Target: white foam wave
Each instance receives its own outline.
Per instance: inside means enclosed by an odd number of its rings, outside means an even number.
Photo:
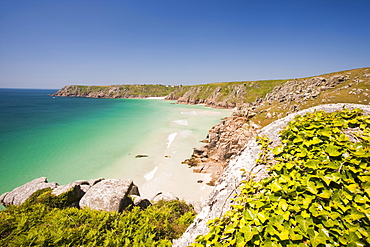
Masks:
[[[172,143],[175,139],[177,135],[177,132],[173,132],[175,133],[171,133],[168,137],[167,148],[169,148]]]
[[[186,115],[194,115],[192,116],[196,115],[194,116],[198,115],[196,111],[190,111],[186,112],[181,112],[181,114]]]
[[[188,125],[188,123],[187,119],[180,119],[182,120],[178,120],[172,121],[175,123],[181,125],[186,125],[184,126]]]
[[[147,181],[151,180],[151,178],[152,180],[158,168],[156,165],[155,168],[151,171],[145,174],[144,177],[146,180]]]

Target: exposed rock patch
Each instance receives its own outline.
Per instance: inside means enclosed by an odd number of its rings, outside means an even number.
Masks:
[[[180,199],[173,194],[169,192],[166,193],[160,192],[156,194],[151,200],[151,201],[156,202],[160,201],[161,200],[169,201],[174,200],[178,200]]]
[[[240,84],[238,85],[229,85],[224,90],[221,86],[214,88],[215,87],[205,86],[191,87],[187,89],[184,94],[179,97],[177,95],[178,91],[185,90],[185,88],[181,89],[181,88],[176,91],[169,94],[166,98],[168,100],[177,100],[178,103],[185,104],[204,104],[208,106],[219,108],[233,108],[239,105],[244,103],[244,98],[247,93],[246,84]],[[223,97],[222,90],[228,91],[228,96]],[[200,94],[204,94],[208,97],[199,97]]]
[[[46,177],[42,177],[35,179],[21,186],[14,189],[13,191],[5,193],[0,196],[0,203],[5,206],[14,205],[19,205],[26,201],[35,192],[43,189],[48,188],[54,189],[57,188],[58,184],[53,182],[51,183],[48,182]]]
[[[45,177],[34,179],[34,180],[14,189],[13,191],[4,193],[0,197],[0,203],[5,206],[14,205],[20,205],[32,196],[33,193],[46,188],[52,188],[52,195],[59,196],[65,196],[67,205],[71,207],[88,208],[95,210],[115,211],[120,212],[130,206],[138,206],[143,209],[151,205],[151,201],[148,199],[140,197],[139,188],[134,184],[132,180],[110,179],[106,179],[102,178],[94,179],[88,181],[84,180],[78,180],[72,183],[65,185],[59,185],[55,182],[49,183]],[[160,200],[170,201],[171,200],[178,200],[180,199],[171,193],[166,193],[160,192],[151,199],[154,203]]]
[[[120,212],[133,203],[129,195],[135,195],[140,196],[137,187],[132,180],[108,179],[100,182],[89,189],[79,202],[79,205],[82,209],[87,207],[94,210],[115,211]]]
[[[207,144],[199,148],[195,148],[190,159],[184,161],[183,163],[187,164],[191,167],[193,167],[193,171],[199,173],[211,173],[212,175],[211,186],[222,173],[231,158],[238,154],[248,141],[260,127],[252,122],[248,122],[249,117],[248,115],[240,116],[236,111],[230,116],[220,122],[220,124],[214,126],[209,132],[207,138],[203,141]]]

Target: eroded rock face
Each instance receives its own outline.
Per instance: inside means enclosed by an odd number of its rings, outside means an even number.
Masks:
[[[166,98],[168,100],[177,100],[178,103],[185,104],[204,104],[208,106],[219,108],[233,108],[244,103],[244,98],[247,93],[246,87],[243,83],[239,85],[230,85],[226,87],[227,91],[229,92],[227,97],[224,97],[224,94],[220,93],[223,89],[220,87],[215,88],[207,86],[201,86],[191,87],[187,89],[183,88],[180,88],[176,91],[169,94]],[[204,90],[205,95],[210,95],[204,99],[198,95]],[[186,90],[182,96],[178,97],[177,94],[178,91],[183,91]]]
[[[31,197],[31,195],[37,191],[47,188],[55,189],[58,185],[58,184],[54,182],[50,183],[48,182],[46,177],[41,177],[36,179],[35,179],[21,186],[14,189],[13,191],[5,193],[0,196],[0,203],[5,206],[14,205],[19,205],[21,204]]]
[[[195,148],[190,159],[184,161],[183,163],[187,164],[192,167],[194,172],[199,173],[211,173],[212,175],[211,186],[216,181],[223,172],[230,160],[242,150],[250,139],[260,127],[252,122],[248,121],[249,117],[248,115],[237,114],[237,111],[230,116],[223,120],[218,124],[212,127],[205,141],[207,144],[199,148]]]
[[[205,235],[209,230],[206,224],[210,220],[221,216],[230,209],[232,196],[237,192],[242,180],[253,179],[243,174],[240,170],[245,168],[246,174],[255,174],[254,180],[258,181],[268,176],[266,167],[260,165],[256,165],[256,160],[259,156],[260,148],[255,139],[256,135],[248,141],[241,153],[233,158],[227,166],[224,172],[217,181],[215,186],[204,203],[203,204],[201,212],[197,215],[193,223],[188,228],[180,239],[174,241],[173,247],[184,247],[190,245],[198,235]],[[314,107],[291,114],[270,124],[262,129],[258,133],[259,136],[267,136],[272,142],[272,146],[280,145],[279,133],[284,127],[298,115],[303,115],[307,112],[311,112],[323,110],[327,112],[332,112],[346,108],[350,109],[359,108],[364,110],[365,114],[370,115],[370,106],[366,105],[352,104],[328,104]]]
[[[129,196],[132,195],[136,195],[140,196],[137,186],[133,182],[132,180],[108,179],[100,182],[91,187],[83,197],[80,201],[79,205],[82,209],[87,207],[95,210],[114,211],[120,212],[125,208],[133,203]]]

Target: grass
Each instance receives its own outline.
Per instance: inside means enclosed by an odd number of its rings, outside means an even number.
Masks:
[[[158,85],[122,85],[100,86],[92,86],[72,85],[62,89],[63,91],[68,90],[69,94],[84,96],[86,96],[90,93],[103,93],[105,98],[118,98],[141,97],[165,97],[180,86],[170,86],[162,85],[156,84]]]
[[[34,194],[29,200],[19,206],[10,206],[0,212],[0,246],[171,246],[173,239],[180,237],[193,220],[195,215],[193,208],[189,205],[182,201],[160,201],[143,210],[139,207],[133,207],[120,213],[85,209],[72,208],[68,207],[67,196],[53,196],[50,189],[46,189]]]
[[[317,77],[329,78],[333,76],[348,76],[349,79],[329,90],[322,92],[317,98],[311,99],[303,103],[298,103],[293,101],[290,105],[297,105],[301,110],[323,104],[347,103],[362,104],[370,104],[370,78],[363,75],[370,74],[370,68],[363,68],[359,69],[349,70],[326,74]],[[251,120],[263,127],[272,122],[290,113],[289,107],[283,107],[279,102],[274,102],[271,104],[262,104],[257,107],[258,114],[254,117]],[[350,94],[351,91],[356,91],[361,88],[363,92],[359,94]],[[315,77],[308,77],[306,78],[297,79],[300,81],[308,80]],[[269,111],[274,116],[267,119],[266,116]]]
[[[190,99],[195,100],[201,100],[203,101],[209,99],[215,100],[217,102],[227,102],[237,104],[250,103],[254,101],[259,97],[263,97],[275,87],[287,81],[288,80],[263,80],[259,81],[247,81],[235,82],[213,83],[191,86],[184,86],[176,90],[171,94],[173,98],[177,98],[184,97],[187,92],[191,92]]]

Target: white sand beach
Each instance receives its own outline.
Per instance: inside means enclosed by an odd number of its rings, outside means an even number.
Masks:
[[[210,174],[203,174],[195,173],[186,165],[181,162],[190,157],[194,148],[204,145],[201,141],[205,139],[209,129],[214,125],[220,122],[221,118],[230,115],[231,111],[207,108],[200,106],[197,108],[184,106],[184,110],[180,111],[176,114],[172,114],[163,127],[155,131],[151,136],[147,136],[145,144],[132,151],[129,157],[124,157],[122,162],[128,163],[134,168],[122,170],[122,177],[128,179],[132,179],[139,187],[142,196],[150,199],[159,192],[170,193],[180,198],[190,202],[203,202],[212,188],[212,187],[205,184],[210,181]],[[134,157],[139,154],[144,154],[149,157],[137,158]]]
[[[166,98],[167,97],[148,97],[144,99],[157,99],[162,100]]]

